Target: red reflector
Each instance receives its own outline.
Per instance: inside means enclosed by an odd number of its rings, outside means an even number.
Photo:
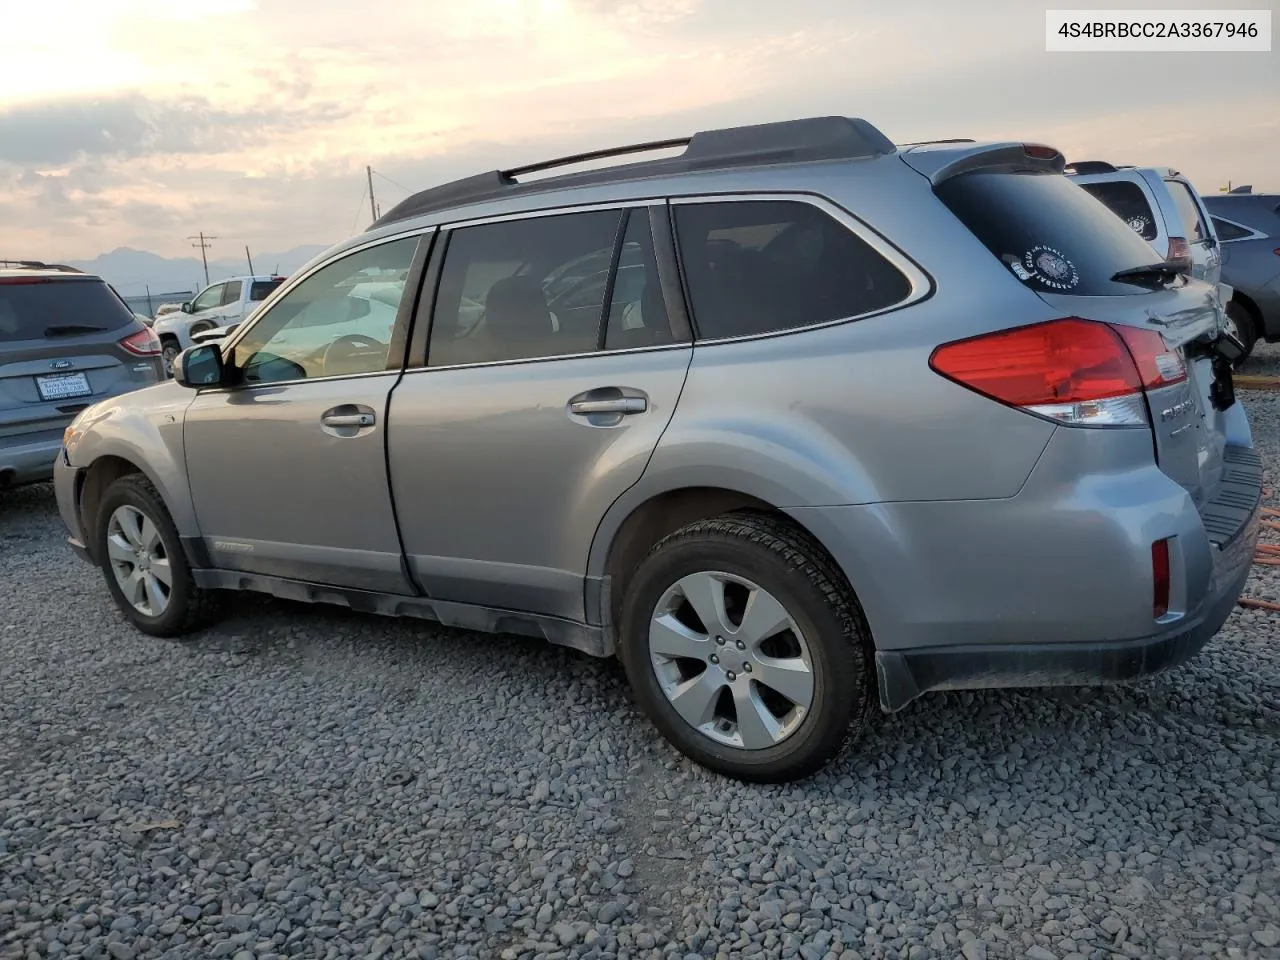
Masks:
[[[1168,538],[1153,542],[1151,550],[1154,591],[1153,596],[1153,615],[1156,620],[1168,614],[1170,598],[1170,555]]]
[[[159,340],[150,328],[144,329],[119,341],[120,345],[129,352],[137,356],[146,357],[159,355],[161,351],[161,345]]]
[[[972,390],[1014,407],[1085,402],[1132,394],[1142,390],[1142,382],[1134,360],[1116,330],[1100,322],[1071,317],[988,334],[944,345],[934,351],[929,364],[936,372]]]
[[[1187,378],[1187,372],[1181,356],[1175,351],[1169,351],[1159,331],[1116,325],[1115,330],[1125,342],[1138,369],[1144,389],[1153,389],[1181,382]]]
[[[1055,148],[1050,146],[1038,144],[1023,144],[1023,149],[1025,154],[1031,158],[1050,160],[1059,156],[1059,151]]]

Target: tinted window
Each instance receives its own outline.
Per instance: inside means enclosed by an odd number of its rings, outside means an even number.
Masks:
[[[234,349],[232,361],[247,384],[373,372],[386,369],[391,338],[407,274],[418,242],[412,237],[369,248],[331,263],[308,277],[268,308]]]
[[[597,349],[608,272],[622,216],[621,211],[600,211],[502,222],[456,229],[449,238],[430,335],[429,365],[436,366],[586,353]]]
[[[860,238],[810,204],[793,201],[743,201],[677,205],[675,215],[680,254],[699,338],[709,339],[758,334],[806,326],[864,314],[890,306],[909,295],[909,283],[901,273]]]
[[[1208,237],[1208,232],[1201,218],[1198,207],[1187,186],[1180,181],[1170,181],[1165,182],[1171,194],[1185,228],[1192,232],[1186,238],[1192,242],[1203,241]]]
[[[1023,283],[1037,292],[1094,296],[1117,295],[1139,295],[1145,292],[1142,287],[1110,280],[1117,271],[1155,263],[1161,259],[1154,249],[1106,208],[1064,176],[1053,174],[1018,174],[974,171],[945,180],[934,189],[939,197],[967,228]]]
[[[1217,217],[1212,217],[1213,226],[1220,240],[1225,241],[1230,241],[1252,236],[1252,232],[1233,223],[1221,219]]]
[[[629,215],[612,291],[605,342],[606,349],[624,349],[672,343],[674,339],[660,285],[648,213],[643,210],[632,210]]]
[[[1155,218],[1150,205],[1141,187],[1130,181],[1079,184],[1085,191],[1099,200],[1124,221],[1140,236],[1147,241],[1155,240],[1158,234]]]
[[[250,300],[255,302],[265,300],[268,295],[285,282],[283,278],[266,281],[253,281],[250,290]]]
[[[228,281],[224,286],[223,294],[221,300],[221,305],[226,305],[240,302],[242,287],[242,281]]]
[[[99,332],[115,330],[134,321],[132,314],[104,282],[97,280],[20,280],[0,279],[0,342],[94,335]]]

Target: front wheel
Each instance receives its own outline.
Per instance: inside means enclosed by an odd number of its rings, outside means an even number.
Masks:
[[[188,633],[205,625],[217,611],[217,593],[196,586],[176,529],[157,491],[143,475],[133,474],[119,478],[108,487],[101,501],[95,528],[95,549],[109,590],[119,610],[139,629],[154,636],[171,637]]]
[[[179,346],[176,341],[167,339],[163,341],[162,350],[162,360],[165,372],[168,377],[172,377],[174,373],[174,367],[177,357],[181,351]]]
[[[830,761],[850,734],[859,735],[876,702],[869,642],[853,593],[822,549],[800,529],[764,514],[733,514],[690,524],[658,543],[638,568],[624,599],[620,656],[638,701],[663,735],[681,752],[712,770],[746,781],[785,782],[809,775]]]

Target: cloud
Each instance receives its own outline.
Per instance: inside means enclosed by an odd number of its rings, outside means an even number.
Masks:
[[[169,100],[154,100],[139,94],[124,94],[103,98],[78,98],[13,106],[0,112],[0,162],[35,167],[64,164],[88,158],[130,159],[148,155],[223,152],[241,148],[271,130],[340,119],[344,111],[329,105],[252,107],[240,110],[219,109],[205,99],[190,96]]]

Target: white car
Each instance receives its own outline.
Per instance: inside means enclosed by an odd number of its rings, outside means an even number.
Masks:
[[[244,319],[277,288],[286,280],[283,276],[244,276],[229,278],[210,285],[203,290],[191,301],[181,305],[179,311],[158,315],[153,327],[162,344],[162,356],[166,372],[171,375],[173,359],[184,349],[192,345],[192,334],[238,323]]]

